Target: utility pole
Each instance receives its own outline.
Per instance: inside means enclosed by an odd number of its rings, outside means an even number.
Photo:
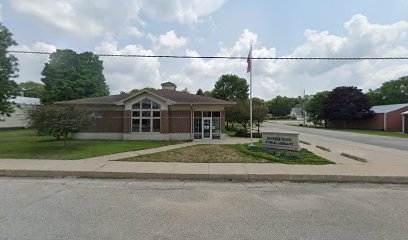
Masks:
[[[305,96],[305,88],[304,90],[303,101],[301,102],[303,102],[302,106],[303,120],[303,126],[306,126],[306,119],[305,104],[305,99],[306,101]]]

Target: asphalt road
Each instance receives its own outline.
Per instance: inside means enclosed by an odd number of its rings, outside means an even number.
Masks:
[[[297,132],[317,135],[332,138],[350,141],[384,147],[408,151],[408,138],[400,138],[381,136],[372,135],[364,134],[360,134],[345,132],[326,130],[322,129],[310,128],[299,127],[276,123],[264,122],[263,124],[262,131],[267,131],[272,128],[278,128],[284,130],[293,131]]]
[[[130,181],[116,180],[0,178],[0,239],[31,239],[158,239],[321,239],[408,239],[408,185],[374,185],[283,183],[235,183],[160,181]]]

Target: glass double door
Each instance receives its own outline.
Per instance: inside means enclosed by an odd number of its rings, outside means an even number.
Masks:
[[[211,139],[212,137],[212,119],[210,118],[202,118],[202,139]]]

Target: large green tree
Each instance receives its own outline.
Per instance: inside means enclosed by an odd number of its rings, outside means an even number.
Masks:
[[[14,112],[14,107],[15,103],[12,101],[18,94],[18,87],[17,83],[13,79],[17,78],[18,66],[18,62],[17,58],[13,55],[8,53],[7,49],[12,46],[17,45],[16,41],[12,39],[12,34],[0,21],[0,118],[3,116],[10,116],[11,113]]]
[[[222,75],[219,79],[215,84],[214,88],[211,95],[216,98],[229,101],[236,101],[248,99],[248,95],[249,87],[247,82],[246,79],[238,77],[237,75],[229,74],[225,74],[227,75]]]
[[[313,122],[313,124],[317,125],[321,125],[322,121],[325,120],[325,116],[322,110],[323,110],[323,104],[331,92],[329,91],[324,91],[313,94],[311,97],[307,102],[305,106],[305,109],[307,113],[308,122],[309,121]]]
[[[18,84],[20,89],[20,94],[25,97],[40,98],[44,91],[44,86],[42,83],[32,82],[34,81],[30,81],[26,82],[23,82]]]
[[[90,52],[85,52],[79,54],[72,50],[67,49],[63,50],[58,50],[50,55],[49,62],[45,64],[42,74],[44,76],[41,80],[44,84],[44,93],[41,97],[41,101],[44,103],[51,103],[57,101],[61,101],[109,95],[109,89],[105,81],[103,73],[103,63],[97,56]]]
[[[362,119],[367,117],[372,116],[371,105],[368,96],[363,93],[362,90],[355,87],[337,87],[332,91],[324,101],[322,110],[322,114],[324,115],[327,120],[333,120],[346,122],[349,121]]]
[[[274,116],[286,116],[290,114],[292,107],[301,102],[301,98],[294,98],[283,96],[279,96],[278,94],[278,96],[271,100],[267,102],[267,105],[270,113]]]
[[[369,96],[370,100],[373,105],[382,105],[393,104],[408,103],[408,76],[400,78],[396,80],[391,80],[384,83],[378,88],[374,90],[369,90],[367,94]]]

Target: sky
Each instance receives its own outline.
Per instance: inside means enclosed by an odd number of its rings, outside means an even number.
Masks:
[[[306,1],[292,0],[142,0],[97,0],[0,0],[0,19],[13,34],[18,44],[12,50],[43,51],[51,52],[57,49],[72,49],[78,52],[90,51],[101,54],[128,54],[210,56],[247,56],[252,43],[254,57],[408,57],[408,0],[310,0]],[[408,75],[408,60],[376,61],[319,61],[253,60],[253,95],[269,100],[278,95],[293,96],[302,95],[304,90],[309,94],[342,86],[357,86],[365,91],[379,87],[383,82]],[[151,87],[160,88],[160,83],[167,81],[175,82],[179,90],[186,88],[194,94],[198,89],[210,90],[222,74],[235,74],[250,81],[246,69],[246,60],[128,58],[117,58],[100,57],[104,65],[104,74],[112,95],[136,88]],[[20,72],[16,82],[41,81],[41,71],[48,60],[47,55],[28,55],[18,54]]]

